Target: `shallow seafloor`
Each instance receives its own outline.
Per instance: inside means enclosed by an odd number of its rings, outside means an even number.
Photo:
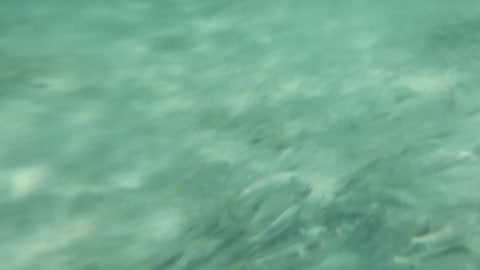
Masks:
[[[230,270],[253,269],[359,270],[364,269],[423,270],[480,269],[480,47],[480,4],[476,1],[342,1],[246,0],[38,1],[3,0],[0,9],[0,258],[1,270],[54,269]]]

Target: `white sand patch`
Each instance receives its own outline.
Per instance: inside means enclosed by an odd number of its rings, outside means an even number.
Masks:
[[[33,166],[31,167],[23,168],[18,170],[11,173],[10,178],[10,184],[11,194],[14,199],[25,197],[39,189],[43,181],[47,178],[48,172],[46,168],[39,166]]]
[[[169,241],[178,237],[181,231],[183,222],[183,218],[180,210],[172,208],[165,208],[157,211],[157,214],[149,219],[145,219],[145,224],[142,229],[144,241],[149,242],[160,242]]]
[[[252,37],[257,43],[266,46],[271,45],[273,42],[272,36],[264,33],[258,33]]]
[[[380,67],[373,65],[370,67],[369,65],[369,67],[366,71],[366,76],[369,81],[380,81],[394,77],[396,77],[396,74],[391,70]]]
[[[83,107],[82,109],[77,111],[74,113],[69,114],[69,121],[75,123],[80,126],[83,127],[88,127],[92,125],[92,124],[96,122],[96,120],[103,116],[103,112],[100,104],[95,104],[87,107]]]
[[[210,34],[225,31],[231,28],[234,24],[231,20],[223,18],[218,17],[215,17],[211,18],[199,19],[194,22],[193,23],[194,29],[195,27],[197,33],[204,34]]]
[[[48,76],[35,79],[33,83],[36,85],[39,85],[45,87],[50,91],[55,92],[68,92],[75,91],[81,83],[75,75],[71,74],[59,74],[56,76]]]
[[[436,93],[449,90],[456,84],[457,80],[455,74],[446,72],[442,73],[438,73],[423,71],[425,72],[419,72],[416,74],[405,75],[399,76],[399,78],[394,84],[399,87],[406,87],[413,90],[417,92],[429,94]]]
[[[131,189],[136,189],[142,187],[144,183],[143,181],[144,177],[144,171],[146,170],[134,170],[133,172],[127,173],[123,172],[119,174],[112,177],[111,182],[120,187],[120,188]]]
[[[373,46],[378,42],[379,38],[376,36],[372,34],[362,34],[364,35],[359,35],[354,37],[349,44],[355,49],[357,49],[365,52],[370,54]]]
[[[338,190],[339,186],[335,184],[335,179],[326,177],[321,175],[317,173],[315,173],[305,175],[304,174],[305,178],[312,188],[310,195],[310,199],[318,200],[323,202],[327,202],[331,201],[334,197],[336,191]]]
[[[127,39],[119,41],[117,46],[123,51],[130,57],[132,57],[132,61],[133,63],[137,59],[133,59],[133,58],[137,58],[143,56],[147,56],[151,52],[151,48],[150,48],[148,43],[142,40],[134,40]]]
[[[288,79],[281,82],[280,85],[280,90],[283,96],[279,96],[280,99],[288,97],[293,97],[302,96],[303,88],[302,86],[304,81],[306,81],[302,78],[297,77],[295,78],[293,77]]]
[[[241,92],[243,93],[239,93],[225,102],[227,104],[229,109],[234,115],[238,115],[247,111],[255,99],[255,95],[251,93],[245,92]]]

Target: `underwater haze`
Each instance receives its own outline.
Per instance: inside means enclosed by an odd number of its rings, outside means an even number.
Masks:
[[[317,0],[159,0],[117,1],[1,0],[0,13],[0,270],[11,270],[317,270],[480,270],[480,2],[472,0],[448,1]]]

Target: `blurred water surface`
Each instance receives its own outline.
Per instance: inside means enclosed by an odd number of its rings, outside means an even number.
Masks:
[[[156,0],[126,1],[3,1],[0,5],[0,267],[6,270],[43,269],[180,269],[318,269],[327,270],[350,269],[440,270],[480,269],[480,178],[480,48],[480,2],[465,0],[453,2],[423,1],[294,1]]]

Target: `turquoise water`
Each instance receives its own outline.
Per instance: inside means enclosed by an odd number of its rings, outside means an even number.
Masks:
[[[152,0],[132,1],[2,1],[0,7],[0,270],[40,269],[143,269],[147,270],[268,269],[345,270],[349,269],[440,270],[480,269],[480,76],[480,4],[475,1],[292,1]]]

